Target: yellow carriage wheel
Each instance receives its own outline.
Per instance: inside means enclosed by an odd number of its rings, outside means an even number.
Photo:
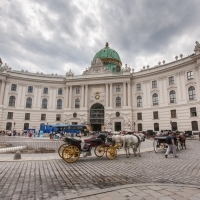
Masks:
[[[111,160],[112,160],[117,156],[117,152],[116,147],[110,147],[107,149],[106,156],[107,158]]]
[[[96,146],[94,150],[95,155],[98,157],[102,157],[104,155],[105,151],[105,147],[102,145],[98,145],[100,146]]]
[[[62,157],[66,162],[71,163],[76,162],[78,160],[80,156],[80,152],[79,148],[73,145],[70,145],[68,146],[63,150]]]
[[[69,145],[66,144],[64,144],[60,146],[58,150],[58,153],[61,158],[62,158],[62,154],[64,149]]]

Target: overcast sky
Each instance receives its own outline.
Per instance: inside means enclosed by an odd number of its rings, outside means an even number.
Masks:
[[[84,0],[0,0],[0,58],[14,70],[27,70],[30,72],[42,72],[46,74],[56,73],[60,75],[64,75],[71,68],[75,75],[80,75],[86,68],[90,66],[92,60],[96,53],[104,47],[107,41],[110,47],[118,52],[124,67],[125,64],[138,71],[144,66],[154,67],[160,61],[171,62],[175,60],[175,56],[181,54],[185,57],[194,53],[195,41],[200,41],[200,0],[194,0],[116,0],[112,1],[108,0],[94,0],[90,1]]]

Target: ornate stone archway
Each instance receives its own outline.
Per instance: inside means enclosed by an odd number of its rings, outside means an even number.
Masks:
[[[101,131],[102,129],[103,124],[104,126],[104,114],[105,116],[104,106],[102,104],[98,103],[97,103],[93,105],[92,104],[90,111],[90,123],[93,128],[93,131]]]

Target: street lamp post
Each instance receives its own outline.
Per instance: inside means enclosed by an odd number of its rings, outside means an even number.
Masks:
[[[171,121],[170,120],[171,130],[172,132],[172,126],[173,122]]]
[[[134,132],[135,130],[135,125],[136,125],[134,121]]]
[[[16,123],[14,121],[13,125],[14,123],[14,127],[12,133],[12,137],[13,135],[13,131],[14,133]]]

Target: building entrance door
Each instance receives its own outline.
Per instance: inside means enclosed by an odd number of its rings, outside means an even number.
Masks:
[[[115,122],[115,131],[121,131],[121,122]]]
[[[97,103],[93,105],[90,110],[90,123],[93,128],[93,131],[101,131],[101,128],[104,123],[104,106],[101,104]]]

